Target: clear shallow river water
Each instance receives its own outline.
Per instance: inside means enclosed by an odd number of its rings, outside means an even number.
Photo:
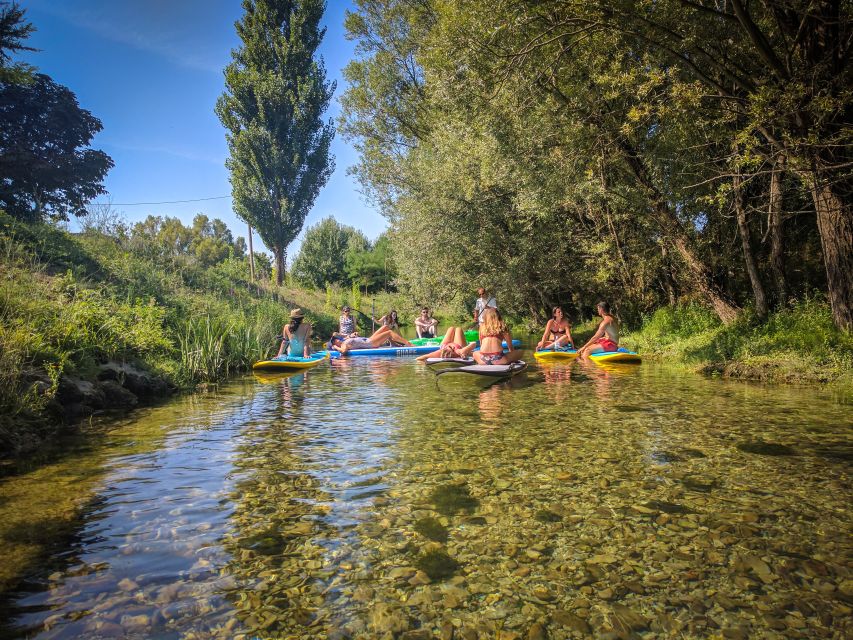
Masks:
[[[35,470],[0,480],[0,584],[7,587],[0,608],[1,638],[526,638],[747,638],[850,637],[853,632],[851,477],[853,414],[848,400],[814,388],[764,387],[685,375],[654,364],[605,369],[589,363],[532,367],[525,376],[484,389],[445,381],[411,360],[356,358],[322,365],[304,375],[238,379],[214,393],[185,397],[135,414]]]

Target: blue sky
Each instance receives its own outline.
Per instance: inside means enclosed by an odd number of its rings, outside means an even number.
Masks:
[[[150,214],[176,216],[187,222],[198,212],[223,219],[236,235],[246,235],[246,225],[233,214],[230,199],[178,204],[127,206],[121,203],[158,202],[227,196],[231,191],[224,163],[228,153],[224,131],[212,109],[224,87],[222,69],[230,60],[230,51],[239,45],[233,23],[242,16],[241,0],[20,0],[29,20],[38,29],[27,44],[41,50],[21,57],[76,93],[79,103],[102,121],[104,128],[92,145],[107,152],[116,164],[104,183],[116,207],[132,222]],[[373,239],[387,227],[384,218],[364,200],[354,179],[347,175],[347,168],[357,161],[356,151],[337,134],[332,146],[337,167],[306,220],[306,227],[329,215],[344,223],[361,229]],[[345,40],[343,24],[346,9],[353,9],[347,0],[328,0],[324,21],[327,31],[321,50],[329,78],[339,83],[327,117],[336,118],[339,112],[338,98],[346,86],[340,73],[352,56],[355,43]],[[288,248],[291,259],[298,249],[299,239]]]

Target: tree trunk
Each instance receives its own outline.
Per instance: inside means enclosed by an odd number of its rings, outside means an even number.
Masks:
[[[286,255],[286,248],[279,244],[276,244],[273,249],[274,251],[276,274],[276,283],[280,288],[283,284],[284,278]]]
[[[751,246],[749,228],[747,221],[744,203],[740,170],[736,168],[733,180],[733,187],[734,203],[739,233],[741,240],[745,263],[753,291],[755,302],[755,308],[757,315],[761,318],[766,317],[768,309],[766,295],[759,276],[756,263]]]
[[[646,193],[655,220],[663,237],[673,244],[687,266],[699,291],[711,304],[715,312],[724,324],[728,324],[735,320],[739,312],[739,308],[713,279],[709,268],[698,254],[692,239],[686,231],[661,192],[657,189],[643,160],[632,146],[626,140],[619,140],[618,144],[639,185]]]
[[[848,332],[853,330],[853,213],[849,204],[833,190],[832,183],[824,179],[815,167],[811,174],[811,190],[817,214],[817,220],[827,277],[828,290],[834,323],[840,329]]]
[[[777,305],[782,306],[787,305],[787,284],[785,275],[783,246],[784,246],[782,219],[782,193],[781,184],[782,172],[777,160],[771,173],[768,209],[768,222],[771,245],[770,252],[770,263],[776,291]]]

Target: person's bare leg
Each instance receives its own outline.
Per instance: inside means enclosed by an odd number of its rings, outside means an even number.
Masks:
[[[453,342],[457,344],[461,347],[466,347],[466,342],[463,329],[460,327],[456,327],[451,329],[454,331]]]
[[[453,336],[454,328],[450,327],[447,331],[441,342],[438,350],[420,356],[415,359],[418,361],[425,361],[430,358],[437,358],[441,357],[441,354],[445,345],[453,340]]]
[[[395,342],[402,344],[406,346],[414,346],[411,342],[401,336],[397,333],[389,329],[388,329],[385,339],[389,339]]]

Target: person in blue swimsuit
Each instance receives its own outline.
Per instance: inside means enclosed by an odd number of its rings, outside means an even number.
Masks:
[[[281,356],[288,350],[288,355],[296,357],[310,357],[310,338],[312,331],[312,327],[310,323],[304,321],[304,317],[301,309],[297,308],[290,311],[290,320],[289,324],[284,326],[283,331],[284,340],[282,342],[278,355]]]

